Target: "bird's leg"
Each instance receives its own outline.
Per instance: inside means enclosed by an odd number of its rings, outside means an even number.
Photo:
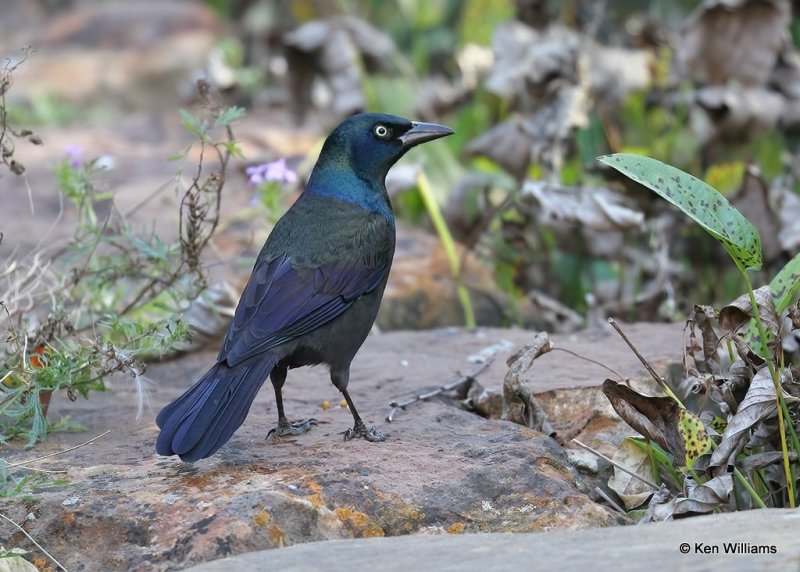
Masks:
[[[362,437],[367,440],[373,442],[380,442],[386,440],[387,434],[378,431],[373,427],[368,429],[359,415],[347,390],[347,386],[349,381],[349,367],[348,369],[337,371],[331,371],[331,381],[343,395],[354,418],[354,427],[346,430],[343,435],[345,441],[358,437]]]
[[[280,436],[293,435],[298,435],[307,432],[312,426],[317,424],[316,419],[311,418],[295,422],[289,422],[284,411],[282,396],[282,388],[285,382],[287,375],[287,367],[275,367],[270,374],[270,378],[274,388],[278,413],[278,425],[270,430],[267,435],[267,438]]]

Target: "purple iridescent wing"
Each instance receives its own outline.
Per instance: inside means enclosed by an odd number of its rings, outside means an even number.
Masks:
[[[378,233],[367,242],[369,247],[361,250],[361,255],[355,258],[337,258],[323,262],[312,261],[312,265],[298,263],[289,253],[270,258],[260,258],[241,297],[218,359],[233,366],[253,356],[310,332],[335,318],[351,306],[356,299],[378,287],[387,276],[391,262],[392,250],[386,228],[380,228]],[[339,250],[334,243],[330,247],[332,257]],[[364,247],[363,235],[358,242]],[[345,248],[349,255],[354,250]]]

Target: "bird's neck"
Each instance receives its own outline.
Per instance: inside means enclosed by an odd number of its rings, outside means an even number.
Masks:
[[[388,194],[385,187],[384,178],[362,177],[356,172],[348,167],[343,168],[339,165],[322,165],[318,163],[313,170],[304,192],[310,194],[339,200],[355,204],[369,211],[379,213],[389,222],[393,224],[393,214]]]

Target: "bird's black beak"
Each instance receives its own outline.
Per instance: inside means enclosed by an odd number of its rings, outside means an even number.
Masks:
[[[453,134],[455,131],[448,127],[432,123],[412,122],[412,127],[398,138],[402,144],[403,149],[408,149],[419,144],[433,140]]]

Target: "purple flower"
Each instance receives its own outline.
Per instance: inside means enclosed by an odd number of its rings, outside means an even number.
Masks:
[[[82,163],[83,147],[79,145],[70,145],[63,150],[69,159],[69,164],[73,169],[77,169],[81,167]]]
[[[246,172],[249,178],[249,183],[256,186],[268,181],[273,181],[291,183],[297,182],[298,178],[296,172],[286,166],[285,158],[281,158],[274,161],[260,165],[247,167]]]

